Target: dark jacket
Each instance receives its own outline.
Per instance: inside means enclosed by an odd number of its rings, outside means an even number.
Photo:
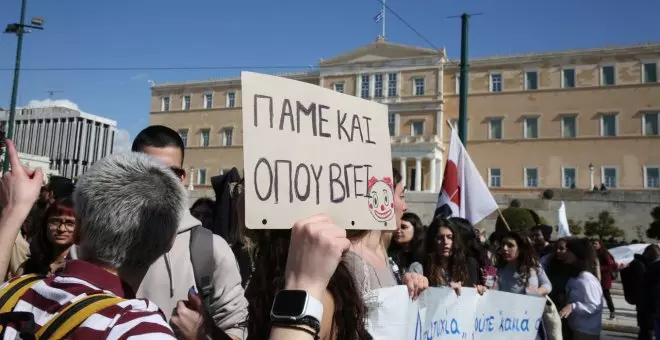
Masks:
[[[647,267],[646,262],[643,256],[639,254],[635,254],[634,259],[626,268],[621,271],[621,279],[623,287],[625,300],[632,305],[637,305],[640,301],[640,297],[644,295],[640,293],[643,288],[642,284]]]
[[[211,229],[213,233],[222,237],[231,245],[235,242],[235,231],[237,227],[237,218],[236,201],[231,198],[231,191],[233,187],[232,183],[238,183],[241,178],[238,170],[234,167],[229,171],[221,175],[212,177],[211,180],[212,186],[215,193],[216,203],[214,222]]]
[[[660,259],[648,265],[647,269],[644,275],[643,286],[643,290],[640,295],[644,297],[641,301],[643,305],[642,312],[647,315],[653,316],[655,320],[660,321]]]

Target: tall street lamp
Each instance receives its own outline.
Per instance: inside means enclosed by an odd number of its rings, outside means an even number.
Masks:
[[[18,35],[17,36],[17,47],[13,82],[10,107],[10,110],[6,135],[6,139],[13,139],[13,134],[18,87],[20,71],[20,66],[23,38],[23,34],[31,32],[27,28],[43,30],[44,19],[36,17],[31,19],[31,25],[25,25],[26,0],[22,0],[20,19],[19,23],[8,24],[4,32]],[[6,153],[3,165],[3,172],[9,171],[9,159]]]

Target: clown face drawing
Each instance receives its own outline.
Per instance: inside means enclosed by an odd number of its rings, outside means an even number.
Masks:
[[[368,183],[368,191],[370,196],[368,199],[369,210],[376,221],[381,222],[385,222],[390,220],[394,214],[394,198],[392,181],[390,177],[384,177],[381,181],[373,176]]]

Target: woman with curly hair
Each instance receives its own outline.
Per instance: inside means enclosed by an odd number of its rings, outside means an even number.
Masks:
[[[515,232],[502,233],[500,240],[500,250],[497,261],[498,271],[498,290],[518,294],[523,294],[541,296],[545,296],[551,292],[552,286],[545,272],[541,266],[533,247],[529,239]]]
[[[436,217],[429,227],[426,240],[426,254],[424,266],[426,276],[428,277],[430,286],[447,286],[455,289],[460,295],[460,288],[464,286],[471,287],[476,287],[481,294],[486,288],[479,285],[479,266],[476,260],[472,257],[466,257],[466,249],[464,248],[460,233],[457,231],[457,227],[449,221],[440,217]]]
[[[405,212],[402,217],[401,225],[394,233],[392,241],[388,249],[388,254],[398,266],[402,275],[408,272],[423,273],[422,263],[424,262],[425,253],[424,248],[424,241],[426,232],[425,227],[418,215],[409,212]]]
[[[498,290],[516,294],[532,295],[544,297],[552,291],[552,285],[540,263],[531,241],[528,237],[524,237],[517,233],[509,231],[501,234],[500,241],[500,249],[497,260],[498,272],[497,284]],[[541,327],[537,339],[543,334],[543,327]]]

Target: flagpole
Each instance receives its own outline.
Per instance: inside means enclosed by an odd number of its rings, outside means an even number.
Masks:
[[[386,29],[386,0],[382,0],[382,38],[385,39]]]

